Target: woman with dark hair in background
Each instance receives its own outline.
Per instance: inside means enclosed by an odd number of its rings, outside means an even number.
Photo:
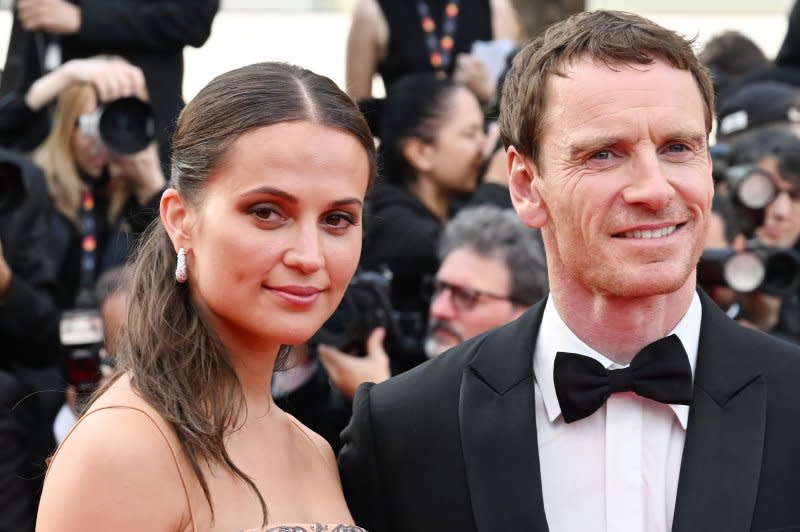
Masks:
[[[450,79],[442,79],[432,74],[415,74],[398,81],[388,95],[383,113],[378,158],[383,179],[370,194],[365,247],[361,262],[363,269],[380,271],[385,267],[392,272],[392,305],[401,315],[401,324],[410,340],[401,352],[390,352],[394,372],[402,371],[426,359],[421,345],[429,301],[424,285],[438,267],[436,244],[445,222],[453,215],[457,205],[491,203],[503,207],[511,207],[505,175],[494,174],[491,182],[480,182],[486,140],[483,117],[478,100],[467,87]]]
[[[325,441],[274,405],[270,391],[273,370],[283,362],[289,346],[305,342],[336,309],[357,265],[362,242],[361,223],[363,200],[375,173],[373,137],[354,103],[329,79],[283,63],[260,63],[222,74],[202,89],[180,114],[174,139],[171,187],[161,196],[160,221],[149,227],[135,262],[128,317],[118,351],[119,373],[105,386],[52,459],[39,511],[37,531],[72,530],[154,531],[275,529],[356,531],[341,492],[334,455]]]

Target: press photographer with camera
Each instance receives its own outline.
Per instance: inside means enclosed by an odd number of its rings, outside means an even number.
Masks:
[[[49,216],[52,208],[44,179],[39,169],[21,154],[0,149],[0,354],[0,482],[0,530],[32,531],[43,464],[37,469],[36,462],[45,456],[39,452],[45,446],[37,435],[41,417],[40,398],[29,379],[31,372],[56,360],[60,349],[58,333],[59,314],[55,302],[55,277],[45,258],[46,252]]]
[[[783,130],[770,129],[756,132],[730,146],[726,169],[719,177],[722,181],[717,190],[727,195],[733,212],[726,215],[724,209],[719,211],[719,221],[727,231],[730,248],[721,247],[709,239],[698,269],[698,281],[708,286],[726,286],[734,290],[738,311],[733,317],[756,328],[796,342],[800,341],[800,231],[800,140],[793,133]],[[739,233],[738,237],[730,238],[730,232]],[[721,239],[708,235],[719,243]]]

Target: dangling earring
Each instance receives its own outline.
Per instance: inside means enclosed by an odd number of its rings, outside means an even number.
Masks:
[[[177,263],[175,271],[175,278],[178,283],[185,283],[188,278],[186,264],[186,253],[184,248],[180,248],[177,253]]]

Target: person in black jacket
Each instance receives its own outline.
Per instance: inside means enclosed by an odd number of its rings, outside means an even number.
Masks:
[[[183,105],[182,90],[184,65],[183,48],[187,46],[201,47],[209,37],[213,20],[219,8],[218,0],[63,0],[17,0],[13,28],[5,74],[4,86],[23,92],[35,80],[61,62],[104,54],[119,55],[143,69],[156,118],[161,160],[167,162],[174,122]],[[32,149],[38,142],[26,148]]]
[[[32,372],[54,361],[59,353],[58,323],[59,315],[54,301],[55,281],[53,273],[45,259],[49,215],[51,207],[44,179],[40,171],[22,155],[0,149],[0,354],[0,467],[0,530],[32,531],[39,483],[33,463],[41,443],[36,434],[36,427],[41,424],[40,396],[31,394],[27,378],[21,378],[21,372]]]
[[[421,344],[425,329],[430,294],[426,293],[426,283],[438,269],[436,246],[440,233],[459,205],[488,203],[511,208],[505,173],[492,174],[491,180],[481,181],[486,140],[483,127],[483,116],[477,99],[471,91],[458,82],[426,73],[411,75],[397,82],[389,93],[383,114],[378,157],[383,180],[378,182],[368,198],[368,215],[365,220],[366,238],[360,266],[367,270],[379,271],[387,267],[392,273],[391,300],[407,336],[417,340],[402,353],[390,352],[394,374],[426,360]]]

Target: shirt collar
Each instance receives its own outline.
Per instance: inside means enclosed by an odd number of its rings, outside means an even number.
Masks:
[[[607,368],[614,366],[619,367],[610,359],[588,346],[569,329],[560,316],[553,302],[553,298],[549,297],[546,303],[535,349],[533,361],[534,374],[541,393],[546,413],[551,423],[562,414],[555,391],[553,379],[553,371],[555,356],[558,351],[575,352],[594,358]],[[676,334],[686,350],[693,376],[695,371],[702,313],[699,295],[695,292],[688,310],[676,326],[669,334]],[[684,430],[687,426],[689,409],[688,405],[669,404]]]

